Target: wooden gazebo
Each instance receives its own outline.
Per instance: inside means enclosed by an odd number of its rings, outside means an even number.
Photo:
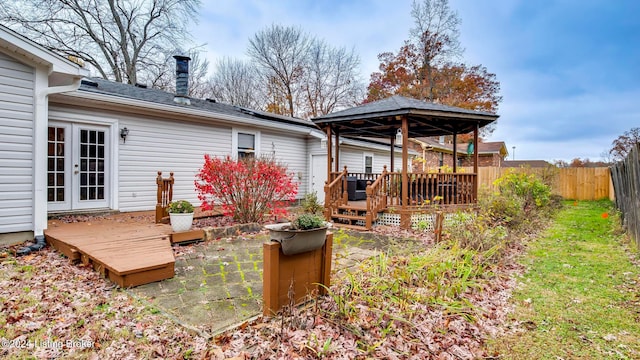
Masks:
[[[391,211],[400,215],[400,226],[405,229],[411,227],[411,215],[417,212],[423,212],[430,207],[437,206],[455,207],[468,206],[477,202],[478,133],[479,129],[495,121],[499,115],[442,105],[399,96],[389,98],[311,119],[315,124],[324,129],[327,135],[327,170],[328,174],[325,189],[325,218],[353,227],[370,229],[380,214]],[[390,145],[390,164],[379,174],[350,173],[347,168],[339,169],[340,137],[386,138]],[[408,138],[435,136],[453,135],[453,173],[409,173]],[[457,173],[457,135],[473,132],[474,173]],[[394,172],[394,146],[402,146],[402,163],[400,172]],[[353,197],[356,190],[360,196]]]

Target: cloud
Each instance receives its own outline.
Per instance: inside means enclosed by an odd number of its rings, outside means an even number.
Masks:
[[[472,65],[482,64],[501,81],[501,94],[504,99],[499,109],[500,119],[493,140],[505,141],[510,149],[515,145],[518,159],[569,159],[577,157],[597,159],[616,137],[640,123],[637,101],[640,97],[640,47],[636,46],[640,40],[639,1],[591,2],[572,0],[557,2],[537,2],[526,0],[504,0],[474,1],[450,0],[451,8],[457,10],[462,20],[460,41],[466,50],[462,60]],[[215,2],[205,2],[199,23],[192,28],[198,44],[206,42],[207,58],[211,61],[227,56],[245,58],[249,38],[272,23],[298,27],[334,46],[354,48],[361,58],[362,77],[366,82],[379,65],[377,55],[386,51],[397,51],[407,38],[413,21],[410,15],[411,1],[366,0],[278,1],[219,0]]]

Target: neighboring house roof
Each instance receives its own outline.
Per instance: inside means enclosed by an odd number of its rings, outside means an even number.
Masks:
[[[15,57],[29,63],[48,66],[50,74],[55,73],[79,76],[87,76],[90,72],[77,64],[49,50],[33,41],[10,29],[0,24],[0,48],[6,49]]]
[[[365,146],[382,150],[390,151],[391,140],[385,138],[379,138],[357,137],[343,137],[339,137],[347,144],[357,146]],[[418,156],[422,154],[412,148],[408,149],[409,154]],[[403,146],[394,144],[395,152],[401,152]]]
[[[478,150],[479,155],[489,155],[498,154],[504,157],[508,155],[508,153],[505,142],[501,141],[496,142],[480,142]],[[430,148],[434,149],[435,151],[451,153],[453,152],[453,145],[445,143],[443,144],[436,139],[431,137],[420,137],[420,138],[413,139],[420,143],[421,143]],[[457,151],[461,156],[466,154],[468,144],[465,142],[457,144]]]
[[[553,166],[555,165],[543,160],[513,160],[511,161],[505,161],[502,163],[502,167],[526,167],[537,168]]]
[[[151,103],[172,106],[178,111],[189,109],[196,109],[208,112],[249,119],[259,119],[266,120],[273,123],[265,123],[265,125],[278,125],[274,123],[285,123],[293,125],[298,125],[314,129],[318,127],[309,120],[299,119],[241,107],[211,100],[206,100],[191,98],[190,105],[179,104],[174,101],[175,94],[160,90],[151,88],[147,88],[96,78],[83,80],[79,91],[83,92],[99,94],[139,100]]]

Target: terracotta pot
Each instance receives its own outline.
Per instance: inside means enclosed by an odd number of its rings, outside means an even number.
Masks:
[[[318,249],[324,246],[326,238],[326,232],[330,224],[327,224],[321,228],[306,230],[293,230],[289,229],[291,223],[283,223],[277,224],[264,225],[270,232],[270,239],[280,243],[283,254],[288,255],[293,255]]]
[[[174,232],[184,232],[190,230],[192,225],[194,213],[169,213],[170,217],[170,223]]]

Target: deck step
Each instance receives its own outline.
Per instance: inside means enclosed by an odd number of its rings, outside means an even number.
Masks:
[[[365,226],[355,225],[346,224],[340,223],[334,223],[334,226],[340,228],[345,228],[353,230],[362,231],[368,231],[366,227]]]
[[[334,219],[338,219],[357,220],[365,221],[366,220],[366,216],[355,215],[343,214],[332,214],[331,218],[332,217]]]
[[[362,212],[366,212],[366,208],[360,207],[355,207],[347,205],[341,205],[336,208],[339,210],[345,211]]]

